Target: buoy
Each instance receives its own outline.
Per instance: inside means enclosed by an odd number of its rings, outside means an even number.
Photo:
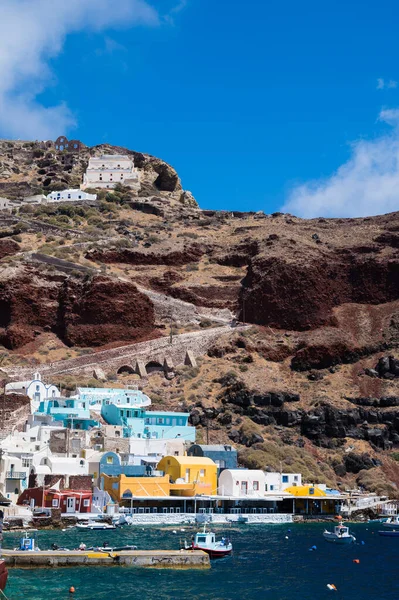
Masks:
[[[365,545],[365,542],[363,541],[361,541],[361,545]]]
[[[313,546],[310,548],[309,547],[309,551],[312,551],[317,550],[317,546],[315,545]]]
[[[333,584],[327,584],[327,588],[330,590],[337,591],[337,589],[335,585]]]
[[[286,538],[284,539],[287,539],[288,541],[289,537],[288,535],[284,537]]]
[[[71,594],[75,593],[75,589],[72,585],[69,589],[69,593],[71,593]]]
[[[174,529],[172,533],[174,534],[177,534],[177,531],[175,530]]]
[[[358,559],[353,559],[353,563],[358,564],[360,564],[360,560]]]
[[[288,533],[291,533],[291,529],[288,529]]]

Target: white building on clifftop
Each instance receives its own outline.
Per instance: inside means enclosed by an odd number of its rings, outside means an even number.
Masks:
[[[103,155],[99,157],[91,157],[85,174],[83,178],[82,190],[88,188],[113,188],[118,183],[137,189],[139,186],[139,177],[137,169],[134,166],[133,158],[126,155]]]

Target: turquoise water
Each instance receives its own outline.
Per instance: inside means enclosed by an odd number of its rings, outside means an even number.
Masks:
[[[192,600],[296,600],[321,600],[325,598],[359,600],[369,599],[382,600],[399,600],[398,538],[381,538],[377,533],[381,525],[354,525],[350,528],[360,543],[348,546],[336,546],[323,541],[324,524],[294,525],[252,526],[248,525],[234,526],[229,529],[214,528],[222,534],[228,531],[234,546],[234,556],[212,562],[211,570],[204,571],[167,571],[121,567],[109,567],[24,570],[11,568],[6,592],[9,600],[68,600],[71,584],[77,589],[73,600],[135,600],[188,598]],[[187,527],[184,534],[176,526],[177,534],[173,534],[173,528],[127,527],[120,530],[105,532],[80,532],[73,530],[62,532],[38,532],[39,547],[46,549],[53,542],[74,548],[82,541],[89,545],[107,541],[111,544],[132,543],[143,549],[179,549],[179,538],[190,537],[193,530]],[[4,548],[16,546],[18,534],[5,534]],[[337,591],[331,591],[326,587],[328,583],[336,584]],[[317,551],[308,551],[312,545],[317,545]],[[360,564],[353,563],[353,559],[360,559]]]

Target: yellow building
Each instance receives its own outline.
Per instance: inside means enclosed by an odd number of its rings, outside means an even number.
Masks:
[[[161,477],[141,477],[127,476],[122,474],[114,477],[103,474],[101,476],[104,482],[104,490],[109,493],[114,501],[119,502],[124,498],[135,497],[166,497],[170,496],[170,483],[169,476],[165,475]]]
[[[180,456],[166,456],[158,463],[157,470],[163,472],[170,480],[170,494],[176,496],[217,495],[217,466],[211,459],[204,457]]]
[[[290,486],[283,491],[297,497],[307,497],[311,498],[318,497],[326,497],[327,495],[325,491],[315,486],[305,485],[300,486]]]

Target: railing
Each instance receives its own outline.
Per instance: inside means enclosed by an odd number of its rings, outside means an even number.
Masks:
[[[26,474],[25,472],[9,471],[10,472],[6,472],[6,478],[9,479],[16,479],[14,480],[26,479]]]

